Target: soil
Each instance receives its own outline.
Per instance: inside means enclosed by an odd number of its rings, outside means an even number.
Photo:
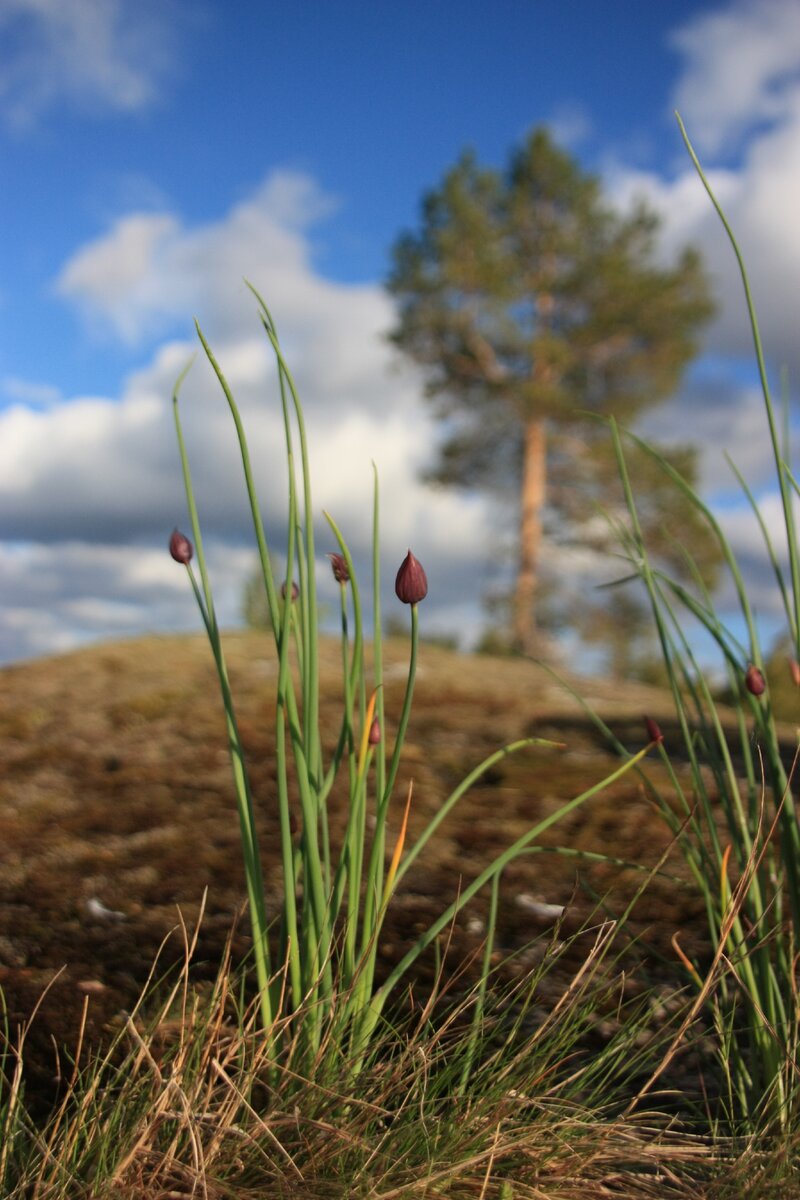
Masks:
[[[57,1090],[56,1048],[73,1045],[88,996],[87,1042],[96,1045],[134,1004],[161,948],[159,970],[183,958],[178,914],[192,928],[208,889],[194,968],[198,978],[215,973],[245,895],[238,826],[222,711],[211,654],[203,637],[151,637],[5,668],[0,673],[0,974],[11,1037],[39,1005],[25,1045],[31,1093],[48,1097]],[[404,879],[387,917],[378,954],[384,971],[495,855],[534,823],[619,765],[575,700],[540,667],[529,662],[463,655],[423,645],[407,744],[396,788],[390,846],[399,826],[409,780],[414,782],[409,836],[412,840],[470,768],[503,744],[528,735],[564,742],[564,749],[535,746],[502,760],[465,795]],[[519,858],[504,871],[496,955],[518,971],[552,940],[555,917],[547,905],[567,905],[559,936],[582,925],[602,897],[605,914],[618,915],[643,881],[641,870],[539,852]],[[281,890],[273,726],[276,662],[268,635],[241,633],[226,638],[226,651],[256,805],[269,913],[279,910]],[[670,834],[633,772],[547,831],[541,844],[602,853],[650,868],[669,850]],[[636,905],[629,931],[640,940],[630,952],[649,979],[673,986],[683,981],[669,937],[678,929],[687,954],[703,955],[702,905],[684,879],[681,857],[673,851]],[[590,680],[579,687],[631,750],[645,745],[643,713],[658,720],[670,741],[670,703],[664,693],[638,685]],[[341,706],[340,649],[336,642],[322,644],[322,733],[329,748],[335,743]],[[401,638],[387,643],[385,699],[389,742],[402,704],[407,646]],[[486,897],[477,897],[450,932],[449,962],[481,949]],[[343,791],[335,788],[329,805],[334,839],[345,815]],[[244,956],[249,944],[247,915],[237,924],[233,954]],[[659,765],[652,755],[647,772],[663,784]],[[420,968],[421,987],[433,967],[430,955]],[[528,957],[508,958],[524,946]]]

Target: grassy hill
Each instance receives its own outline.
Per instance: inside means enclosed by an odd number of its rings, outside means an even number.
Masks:
[[[249,924],[241,919],[245,883],[222,709],[208,643],[201,637],[148,637],[6,668],[0,672],[0,847],[0,986],[5,996],[9,1037],[37,1010],[24,1044],[26,1103],[40,1117],[71,1088],[70,1049],[82,1036],[84,1058],[123,1029],[158,956],[158,973],[183,960],[182,920],[192,931],[206,897],[190,978],[210,990],[232,931],[234,960],[249,950]],[[542,817],[610,773],[617,762],[577,701],[542,668],[530,662],[465,655],[424,645],[390,832],[398,830],[409,779],[415,781],[410,821],[412,839],[471,768],[501,745],[531,734],[560,744],[530,747],[493,766],[450,814],[393,897],[378,949],[380,977],[491,858]],[[648,881],[602,970],[613,983],[581,1034],[583,1053],[600,1054],[625,1032],[622,1005],[642,1002],[641,1047],[677,1012],[669,999],[687,980],[670,940],[680,930],[682,948],[699,964],[709,957],[701,902],[639,775],[630,773],[546,832],[539,852],[519,857],[503,873],[494,957],[498,984],[512,986],[556,950],[558,963],[538,983],[534,1013],[540,1021],[580,979],[606,918],[619,916]],[[388,1187],[387,1195],[588,1197],[734,1195],[721,1189],[697,1192],[676,1173],[666,1189],[663,1161],[683,1162],[689,1179],[707,1151],[689,1138],[676,1147],[640,1123],[588,1125],[567,1107],[528,1111],[513,1138],[470,1156],[489,1128],[476,1091],[467,1104],[477,1123],[453,1119],[447,1136],[463,1138],[440,1173],[446,1190]],[[278,911],[281,888],[273,729],[276,662],[270,638],[256,633],[231,633],[225,643],[256,805],[269,915]],[[670,741],[670,697],[652,688],[592,679],[575,686],[632,751],[645,744],[644,713],[658,720]],[[411,990],[424,1003],[443,955],[454,973],[453,995],[468,992],[485,939],[487,896],[479,894],[416,967]],[[131,1134],[138,1184],[124,1192],[122,1167],[109,1191],[36,1190],[43,1198],[82,1195],[146,1197],[191,1194],[163,1184],[162,1175],[189,1170],[172,1142],[152,1172],[154,1132]],[[316,1151],[302,1134],[309,1159],[301,1178],[321,1178],[320,1190],[275,1190],[274,1195],[346,1195],[342,1164],[331,1148],[328,1103],[315,1092],[316,1130],[329,1129]],[[696,1038],[662,1077],[661,1103],[680,1110],[714,1057]],[[335,741],[342,701],[339,643],[322,641],[321,652],[322,733],[329,746]],[[390,743],[402,702],[407,646],[400,638],[385,645],[386,736]],[[510,1177],[537,1180],[535,1191],[480,1186],[503,1146],[520,1160]],[[401,1064],[390,1082],[382,1075],[379,1112],[391,1111],[411,1085]],[[413,1155],[431,1165],[430,1111],[421,1101]],[[208,1196],[263,1196],[264,1179],[283,1178],[280,1155],[253,1190],[208,1190]],[[330,805],[333,842],[343,827],[346,790],[334,791]],[[381,1161],[387,1188],[402,1155],[389,1139]],[[356,1148],[350,1102],[342,1110],[341,1144]],[[115,1116],[98,1137],[108,1146],[118,1137]],[[377,1169],[366,1147],[359,1162],[369,1181]],[[663,785],[664,768],[653,755],[645,770]],[[179,1051],[191,1057],[184,1009]],[[222,1175],[238,1171],[236,1155],[215,1168]],[[169,1088],[144,1106],[172,1104]],[[505,1113],[509,1098],[495,1087],[494,1100]],[[708,1177],[727,1179],[721,1160]],[[555,1173],[530,1165],[539,1154]],[[135,1060],[147,1067],[152,1046]]]
[[[0,842],[5,860],[0,885],[0,977],[14,1022],[27,1014],[46,985],[51,985],[37,1024],[43,1035],[67,1036],[77,1025],[85,994],[92,994],[90,1029],[98,1028],[118,1010],[130,1007],[163,939],[176,925],[178,906],[190,923],[209,889],[198,957],[215,965],[246,892],[222,711],[206,639],[148,637],[6,668],[0,675]],[[456,890],[533,821],[606,774],[614,763],[571,695],[535,664],[424,647],[398,795],[413,777],[412,831],[422,825],[466,772],[500,745],[530,734],[563,742],[565,749],[533,747],[495,767],[449,816],[393,904],[381,957],[390,962],[429,917],[446,907]],[[258,811],[268,896],[275,908],[281,883],[273,761],[274,652],[266,635],[236,632],[227,639],[229,663]],[[543,922],[537,904],[570,905],[576,924],[592,906],[591,893],[623,899],[642,879],[637,872],[540,853],[511,865],[503,879],[499,943],[508,950],[528,941]],[[655,863],[669,841],[663,824],[631,776],[550,831],[545,844],[603,853],[644,865]],[[634,749],[645,742],[641,717],[646,712],[668,725],[669,698],[648,688],[589,681],[584,693]],[[697,907],[692,896],[656,882],[640,906],[636,928],[658,925],[656,941],[663,950],[667,932],[686,924]],[[338,643],[323,644],[322,713],[333,742],[341,705]],[[401,708],[405,646],[400,639],[387,645],[387,725]],[[480,902],[461,922],[451,952],[455,957],[481,944]],[[242,923],[237,949],[247,950],[247,922]]]

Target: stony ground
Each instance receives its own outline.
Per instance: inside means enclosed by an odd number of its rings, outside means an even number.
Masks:
[[[12,1032],[46,992],[28,1040],[34,1087],[47,1087],[54,1077],[54,1045],[70,1044],[89,995],[88,1038],[97,1040],[135,1001],[164,939],[163,968],[183,955],[177,913],[192,927],[207,889],[196,971],[213,974],[245,894],[238,831],[221,706],[211,656],[204,638],[148,638],[7,668],[0,673],[0,979]],[[613,769],[615,763],[575,701],[540,668],[530,663],[456,654],[424,645],[403,768],[397,784],[397,828],[409,778],[415,781],[410,835],[421,828],[466,772],[498,746],[527,734],[559,740],[565,749],[536,747],[501,762],[464,798],[407,877],[389,914],[379,954],[385,967],[489,860],[533,823]],[[540,853],[519,860],[504,872],[498,953],[548,942],[553,923],[541,905],[569,905],[564,930],[578,928],[601,896],[610,914],[619,913],[643,879],[641,871]],[[269,908],[277,911],[281,890],[272,723],[276,666],[267,635],[233,634],[226,645],[257,807]],[[653,866],[670,843],[667,832],[637,777],[629,775],[548,832],[543,844],[602,852],[632,863]],[[637,904],[631,930],[643,939],[632,954],[646,957],[648,978],[678,979],[669,937],[680,928],[685,948],[703,952],[699,901],[682,883],[680,857],[674,854]],[[644,744],[643,712],[661,721],[669,738],[669,702],[663,694],[642,687],[590,681],[582,690],[632,750]],[[323,646],[323,735],[333,744],[340,714],[339,647]],[[386,711],[389,740],[403,700],[405,644],[399,639],[387,647]],[[481,947],[484,902],[478,899],[455,928],[449,953],[454,961]],[[234,951],[247,952],[247,917],[239,922]],[[342,795],[331,798],[332,826],[343,816]]]

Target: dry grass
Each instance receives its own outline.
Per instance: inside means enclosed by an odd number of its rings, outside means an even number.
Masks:
[[[94,1200],[157,1200],[193,1196],[211,1200],[364,1196],[376,1200],[422,1197],[552,1200],[718,1196],[725,1156],[653,1110],[620,1115],[619,1092],[630,1071],[611,1053],[599,1081],[608,1101],[598,1105],[594,1066],[574,1060],[574,1040],[596,995],[607,987],[599,965],[610,931],[595,940],[594,951],[566,987],[554,1016],[526,1032],[508,1016],[526,997],[519,983],[487,1016],[492,1031],[466,1092],[457,1086],[468,1029],[469,996],[447,1011],[435,998],[400,1026],[385,1030],[364,1070],[354,1079],[338,1054],[325,1041],[309,1071],[294,1070],[291,1027],[286,1022],[284,1058],[272,1061],[253,1009],[242,1013],[238,983],[227,954],[210,990],[197,992],[189,969],[199,936],[183,930],[184,967],[157,1007],[148,988],[103,1056],[83,1060],[79,1045],[67,1095],[39,1135],[28,1138],[19,1090],[13,1089],[5,1146],[19,1161],[3,1173],[9,1200],[56,1200],[90,1195]]]

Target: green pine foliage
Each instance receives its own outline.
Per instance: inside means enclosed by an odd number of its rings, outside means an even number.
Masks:
[[[554,144],[546,130],[537,128],[514,153],[505,172],[484,168],[467,152],[423,200],[419,228],[397,239],[388,286],[399,307],[393,341],[425,371],[428,396],[442,424],[442,437],[428,477],[438,483],[499,493],[519,507],[518,562],[512,608],[513,638],[518,650],[529,651],[536,646],[536,606],[541,594],[542,542],[548,538],[606,550],[611,541],[597,505],[621,511],[621,495],[614,454],[604,423],[590,418],[612,416],[627,426],[675,390],[698,348],[703,327],[714,311],[699,253],[687,248],[672,265],[663,266],[658,254],[658,217],[643,205],[621,217],[604,198],[599,182]],[[662,548],[674,557],[669,536],[678,534],[701,559],[715,552],[687,505],[661,535]],[[663,485],[649,462],[640,462],[636,484],[651,529],[664,525]],[[695,473],[694,452],[686,448],[675,452],[676,466],[691,479]]]

